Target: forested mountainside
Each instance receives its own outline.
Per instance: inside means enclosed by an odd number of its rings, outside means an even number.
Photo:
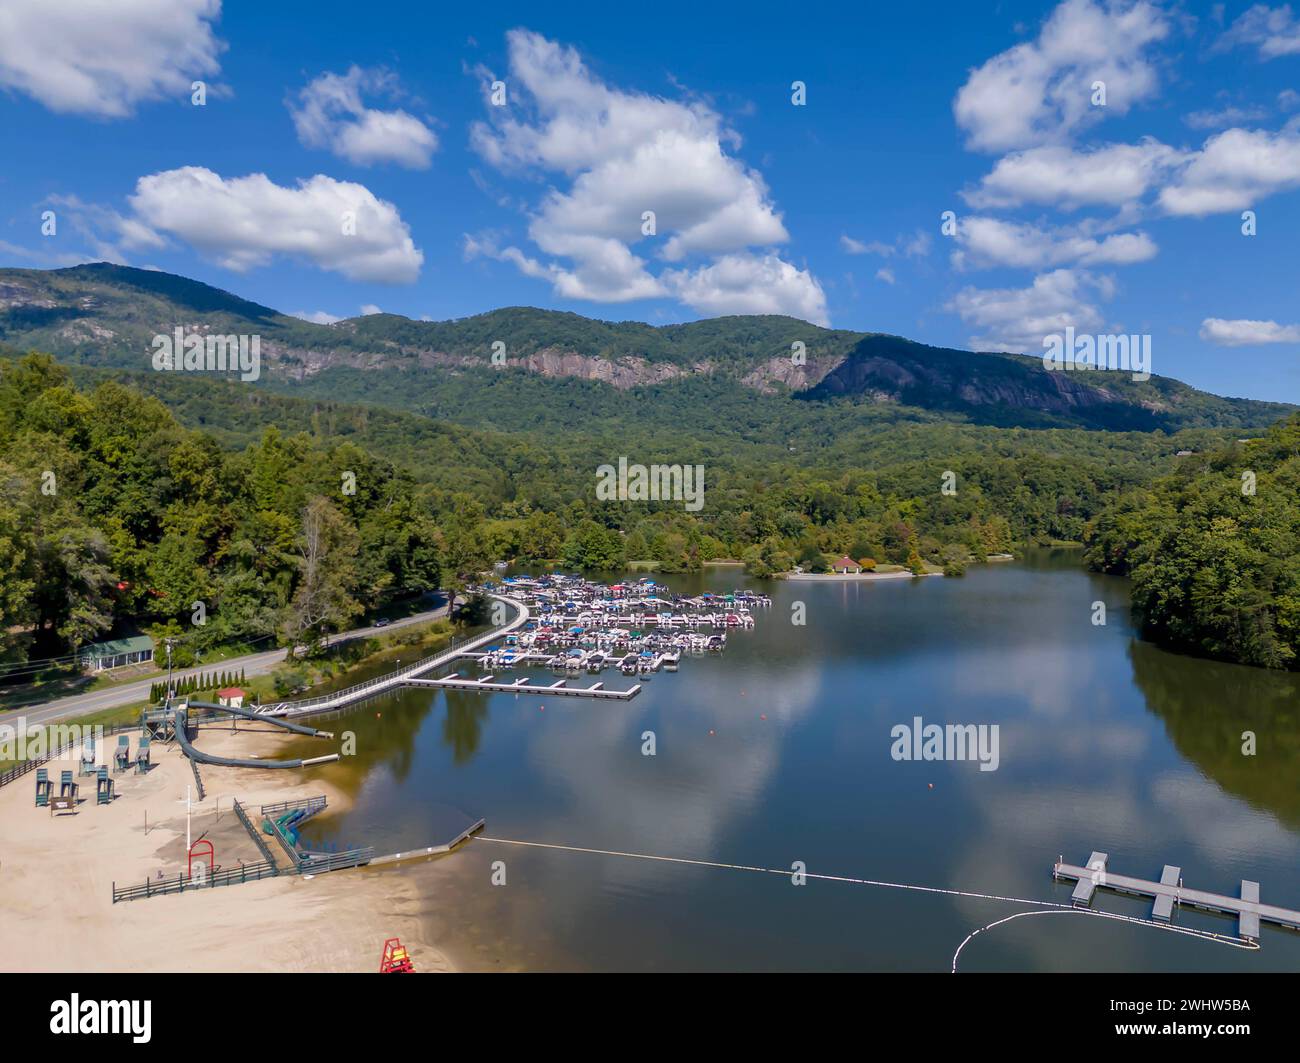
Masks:
[[[480,425],[490,415],[502,377],[516,378],[512,401],[524,400],[523,416],[540,416],[544,407],[595,396],[658,413],[671,405],[706,420],[710,398],[721,389],[768,399],[763,407],[781,417],[788,407],[804,403],[806,417],[841,403],[910,407],[994,425],[1172,431],[1194,427],[1262,428],[1293,409],[1282,404],[1214,396],[1163,376],[1137,383],[1121,372],[1045,372],[1038,358],[936,348],[894,336],[827,329],[779,315],[726,317],[668,326],[597,321],[576,314],[515,307],[446,322],[424,322],[382,312],[323,326],[300,320],[195,281],[155,271],[98,264],[55,270],[0,270],[0,340],[20,349],[44,349],[66,362],[131,369],[148,368],[152,337],[179,328],[213,334],[255,334],[260,337],[264,384],[326,398],[371,400]],[[495,343],[506,358],[504,367],[492,364]]]
[[[1093,520],[1087,532],[1089,562],[1099,570],[1131,576],[1134,612],[1145,636],[1174,650],[1267,667],[1300,668],[1300,416],[1293,416],[1271,428],[1264,437],[1180,459],[1172,472],[1141,488],[1122,493]]]
[[[1144,631],[1172,648],[1273,667],[1295,667],[1295,409],[1281,404],[1215,397],[1164,377],[1138,383],[1119,373],[1047,373],[1037,359],[937,349],[896,337],[826,330],[784,317],[723,318],[661,328],[517,308],[436,324],[382,314],[316,326],[199,283],[161,273],[102,265],[50,271],[0,270],[0,623],[6,656],[57,654],[129,623],[176,631],[197,599],[207,603],[213,621],[189,640],[317,638],[395,594],[463,584],[496,559],[558,559],[573,567],[610,568],[645,559],[668,571],[694,570],[710,559],[739,558],[757,575],[824,566],[836,556],[951,570],[1019,545],[1088,536],[1093,564],[1134,576],[1134,599]],[[150,371],[152,336],[176,329],[261,336],[261,379]],[[698,512],[677,503],[599,501],[596,468],[619,461],[703,466],[706,496]],[[1256,495],[1234,496],[1222,475],[1248,461],[1260,484]],[[323,584],[306,555],[319,546],[332,557]],[[505,367],[490,364],[494,342],[505,344]],[[805,344],[806,360],[790,359],[794,343]]]
[[[0,619],[8,656],[47,655],[91,641],[126,620],[162,632],[179,629],[197,600],[206,602],[210,622],[199,631],[185,625],[189,640],[310,637],[340,626],[389,595],[438,585],[456,588],[496,559],[560,559],[571,566],[615,568],[630,560],[652,560],[668,571],[691,570],[714,558],[742,558],[757,575],[784,571],[797,562],[816,569],[841,553],[885,562],[957,566],[1023,542],[1076,537],[1112,495],[1144,482],[1174,460],[1172,446],[1220,436],[1206,429],[1180,434],[1004,429],[948,422],[865,423],[820,447],[745,445],[732,435],[597,434],[477,430],[402,411],[288,396],[203,374],[132,373],[61,365],[48,356],[0,351]],[[679,502],[611,503],[596,499],[596,467],[630,452],[640,461],[688,461],[704,465],[706,493],[701,511],[688,513]],[[311,542],[331,558],[313,584],[304,561]],[[942,493],[949,472],[956,492]]]

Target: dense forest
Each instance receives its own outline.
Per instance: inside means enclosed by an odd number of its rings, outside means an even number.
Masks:
[[[0,350],[0,628],[6,660],[55,657],[125,628],[184,635],[186,650],[243,642],[312,643],[399,595],[463,587],[496,560],[558,561],[571,568],[617,570],[634,561],[652,561],[663,571],[694,571],[712,559],[740,559],[754,576],[825,567],[837,556],[959,573],[965,565],[1024,544],[1089,537],[1094,563],[1135,576],[1135,599],[1153,637],[1191,651],[1272,666],[1289,666],[1295,656],[1294,575],[1294,485],[1295,421],[1242,450],[1231,431],[1199,427],[1174,434],[996,427],[915,408],[865,403],[786,404],[780,416],[764,417],[763,399],[700,380],[691,409],[654,403],[614,410],[590,380],[530,382],[514,372],[500,376],[500,402],[518,413],[514,430],[474,427],[399,409],[302,397],[198,374],[137,373],[61,364],[49,356]],[[1258,478],[1257,495],[1219,498],[1230,521],[1263,514],[1261,527],[1239,537],[1249,562],[1194,541],[1177,503],[1208,489],[1199,477],[1242,465],[1246,453]],[[704,506],[692,513],[680,503],[599,500],[596,467],[630,453],[636,461],[704,465]],[[1175,556],[1187,564],[1185,591],[1204,615],[1170,594]],[[1237,610],[1230,632],[1214,609]],[[559,431],[556,417],[582,427]]]
[[[448,581],[442,564],[454,564],[470,531],[454,518],[438,523],[410,477],[348,443],[323,446],[302,433],[287,438],[272,427],[242,452],[224,451],[209,438],[180,426],[161,401],[110,381],[84,393],[70,385],[66,371],[46,356],[34,355],[3,363],[0,374],[0,623],[8,656],[47,658],[94,640],[129,618],[157,635],[186,633],[185,648],[278,635],[284,642],[311,642],[397,590],[430,589]]]
[[[571,567],[613,569],[647,559],[668,571],[696,570],[708,559],[739,558],[760,577],[801,565],[817,570],[838,555],[907,565],[942,564],[951,570],[1021,542],[1078,537],[1109,495],[1143,482],[1172,445],[1161,435],[994,429],[946,422],[861,420],[828,447],[739,446],[735,430],[714,424],[712,438],[674,437],[670,446],[634,428],[616,439],[572,433],[479,431],[411,414],[352,404],[307,401],[200,375],[140,374],[64,367],[45,354],[0,357],[0,623],[8,659],[55,657],[131,624],[158,635],[185,632],[187,648],[251,640],[311,642],[398,594],[462,586],[497,559],[558,560]],[[699,455],[706,469],[706,505],[695,514],[676,502],[604,502],[597,500],[595,467],[629,448],[649,462]]]
[[[1089,563],[1098,570],[1130,576],[1134,614],[1145,636],[1173,650],[1265,667],[1295,669],[1300,668],[1300,416],[1293,416],[1274,426],[1265,436],[1181,459],[1175,471],[1138,490],[1121,494],[1092,521],[1086,533]]]

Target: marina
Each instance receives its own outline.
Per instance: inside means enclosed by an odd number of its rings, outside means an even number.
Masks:
[[[588,686],[572,686],[567,678],[542,686],[525,677],[509,682],[497,682],[496,671],[537,666],[568,677],[585,673],[597,676],[607,669],[632,677],[678,671],[684,655],[701,656],[723,652],[730,632],[754,629],[753,609],[771,607],[771,596],[742,589],[723,593],[675,594],[651,579],[608,585],[575,576],[552,575],[539,577],[509,577],[470,588],[471,592],[516,611],[513,618],[499,627],[397,671],[327,695],[295,702],[280,702],[260,707],[256,714],[271,718],[305,716],[337,711],[401,687],[433,687],[493,693],[526,693],[608,700],[631,700],[642,690],[639,683],[625,689],[606,689],[602,680]],[[467,660],[490,673],[481,677],[429,674]]]

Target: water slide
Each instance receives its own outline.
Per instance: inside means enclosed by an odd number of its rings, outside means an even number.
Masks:
[[[246,759],[219,756],[201,751],[190,742],[187,732],[189,709],[213,710],[270,724],[285,730],[314,737],[333,737],[332,733],[230,706],[194,700],[190,700],[175,710],[175,731],[176,737],[186,755],[196,762],[223,766],[266,769],[285,768],[298,768],[336,761],[340,758],[337,753],[314,758],[303,758],[287,760]]]

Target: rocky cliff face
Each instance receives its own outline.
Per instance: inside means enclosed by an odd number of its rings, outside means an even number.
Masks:
[[[655,328],[641,323],[599,321],[568,313],[514,307],[447,322],[417,322],[392,314],[345,320],[330,326],[301,321],[208,285],[165,273],[98,264],[62,270],[0,270],[0,341],[20,350],[37,349],[92,365],[138,370],[148,368],[152,336],[179,327],[191,332],[260,335],[264,379],[317,384],[328,393],[330,371],[425,371],[432,386],[440,373],[468,377],[490,366],[493,341],[507,342],[507,365],[553,380],[582,379],[624,390],[713,378],[764,394],[791,393],[805,401],[844,398],[954,412],[993,424],[1066,425],[1142,430],[1190,425],[1263,424],[1291,412],[1285,405],[1215,397],[1162,377],[1137,386],[1120,374],[1103,372],[1048,372],[1035,360],[932,347],[893,336],[822,329],[782,316],[737,316]],[[789,356],[796,341],[806,343],[807,362],[797,365]]]
[[[1170,408],[1155,394],[1140,402],[1114,386],[1103,371],[1047,371],[1031,360],[1009,359],[912,344],[889,337],[865,339],[854,351],[825,374],[805,395],[811,398],[861,396],[934,408],[988,407],[995,406],[1063,414],[1115,406],[1159,412]]]
[[[264,363],[271,372],[296,381],[308,379],[330,369],[343,367],[376,372],[388,368],[417,366],[423,369],[449,371],[483,368],[492,364],[488,356],[460,354],[439,350],[387,345],[371,351],[324,347],[305,348],[264,339],[262,346]],[[643,358],[606,359],[548,346],[524,357],[507,357],[506,366],[525,370],[549,378],[575,378],[603,382],[622,390],[713,372],[713,365],[705,360],[685,368],[669,363],[655,363]]]

